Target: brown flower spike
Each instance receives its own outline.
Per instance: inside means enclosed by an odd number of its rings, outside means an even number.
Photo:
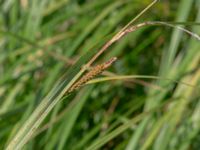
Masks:
[[[106,62],[105,62],[94,67],[80,79],[73,85],[72,86],[67,92],[68,93],[70,93],[84,85],[85,83],[93,78],[104,71],[105,70],[112,65],[112,63],[116,61],[116,59],[118,58],[114,57],[112,58]]]

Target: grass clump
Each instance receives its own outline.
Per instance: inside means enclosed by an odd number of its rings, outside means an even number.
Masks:
[[[10,0],[1,3],[0,30],[0,63],[0,99],[0,149],[86,149],[90,150],[99,149],[121,149],[132,150],[139,149],[144,150],[149,149],[158,150],[199,149],[200,121],[199,117],[200,109],[199,93],[200,87],[200,72],[199,68],[200,54],[199,49],[200,45],[199,30],[200,15],[199,1],[194,1],[181,0],[177,2],[154,1],[122,0],[113,1],[105,0],[100,1],[64,0],[57,1],[39,0],[30,1],[24,0],[19,1]],[[160,28],[160,26],[170,28]]]

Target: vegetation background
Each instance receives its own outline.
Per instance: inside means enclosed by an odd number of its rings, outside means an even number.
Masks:
[[[110,149],[121,150],[144,150],[148,149],[159,150],[200,150],[200,41],[180,30],[163,26],[148,26],[137,30],[124,37],[111,46],[94,64],[99,64],[114,56],[119,58],[109,69],[92,81],[99,82],[87,85],[68,96],[63,98],[63,92],[83,66],[98,50],[107,41],[133,18],[153,1],[150,0],[22,0],[0,0],[0,149],[8,148],[13,149],[23,146],[23,150],[40,149],[48,150],[52,149],[65,150],[85,149],[90,150],[101,149],[106,150]],[[200,0],[161,0],[136,21],[137,23],[147,21],[158,21],[185,22],[182,26],[197,34],[200,34],[200,26],[194,24],[200,22]],[[115,78],[112,73],[117,74],[115,80],[102,82],[105,76],[110,76],[110,80]],[[152,76],[156,79],[142,79]],[[119,75],[129,75],[121,79]],[[17,133],[17,140],[12,142]],[[38,109],[38,113],[32,113]],[[40,118],[43,122],[40,126]]]

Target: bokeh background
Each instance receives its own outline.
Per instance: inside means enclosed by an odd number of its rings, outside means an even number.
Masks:
[[[155,76],[159,79],[137,79],[133,78],[102,82],[86,85],[69,96],[58,102],[33,135],[23,149],[41,149],[48,150],[53,149],[64,150],[85,149],[120,150],[124,149],[129,150],[200,150],[200,41],[180,30],[163,26],[147,26],[125,36],[110,47],[94,64],[99,64],[114,56],[118,57],[117,61],[105,72],[96,79],[107,76],[112,73],[119,75],[138,75]],[[0,149],[4,149],[18,132],[24,123],[30,118],[32,113],[44,98],[68,70],[75,70],[77,60],[94,49],[100,47],[139,13],[153,1],[149,0],[23,0],[0,0]],[[200,0],[161,0],[135,22],[135,24],[147,21],[156,21],[185,22],[182,26],[196,34],[200,34],[200,26],[195,24],[200,22]],[[65,79],[71,79],[66,75]],[[81,63],[79,67],[85,64]]]

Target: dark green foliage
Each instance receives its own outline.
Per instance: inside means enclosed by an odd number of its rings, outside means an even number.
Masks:
[[[118,57],[117,61],[105,72],[97,77],[98,83],[86,85],[80,89],[66,96],[61,92],[65,91],[78,74],[82,75],[80,70],[99,50],[105,43],[148,5],[152,0],[117,0],[113,1],[107,0],[9,0],[0,2],[0,149],[4,149],[17,133],[21,135],[17,142],[29,141],[23,149],[39,149],[43,150],[56,149],[60,150],[69,149],[89,149],[144,150],[148,149],[157,150],[198,150],[200,146],[200,97],[199,93],[200,87],[200,72],[199,68],[200,56],[200,41],[178,29],[161,26],[147,26],[128,34],[107,49],[93,65],[102,63],[114,56]],[[200,0],[195,0],[161,0],[134,23],[149,21],[159,21],[184,22],[182,26],[197,34],[200,34],[200,27],[194,23],[200,23]],[[124,80],[117,80],[101,82],[102,76],[109,76],[110,72],[120,75],[137,75],[158,76],[158,80],[142,79],[131,77]],[[33,136],[27,136],[34,124],[40,126],[33,131]]]

